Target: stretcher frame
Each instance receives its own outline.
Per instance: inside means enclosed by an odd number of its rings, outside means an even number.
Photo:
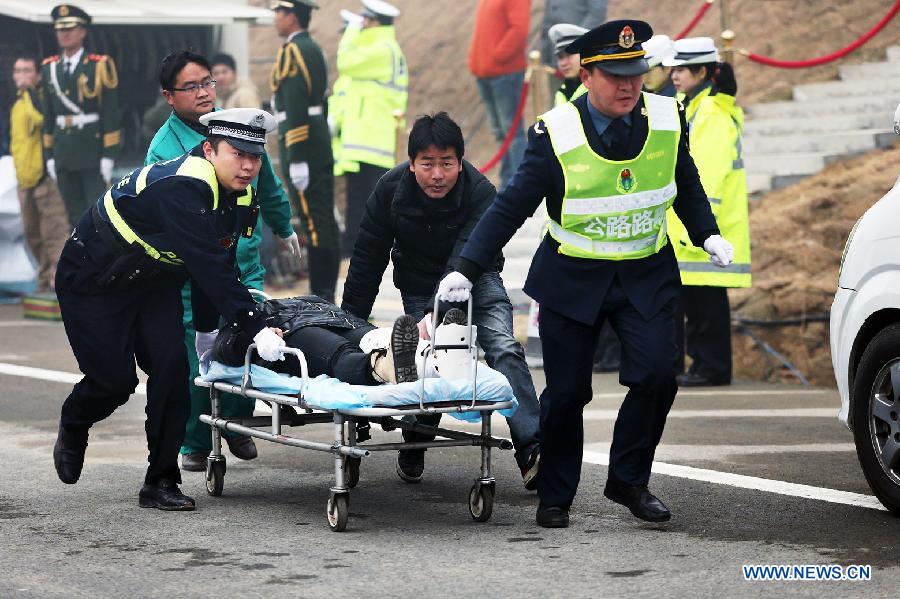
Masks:
[[[326,505],[326,517],[330,529],[338,533],[346,528],[349,517],[349,492],[358,484],[361,460],[376,451],[466,446],[481,446],[480,475],[475,479],[468,496],[469,513],[474,520],[485,523],[492,515],[496,484],[492,471],[492,448],[510,450],[514,447],[510,440],[493,436],[491,430],[491,416],[494,411],[513,407],[513,401],[491,402],[477,400],[476,392],[477,363],[479,352],[476,342],[476,328],[472,322],[472,302],[468,301],[468,343],[460,345],[436,345],[433,334],[425,355],[426,362],[436,351],[444,349],[467,349],[471,360],[469,381],[473,389],[471,401],[425,402],[424,377],[420,388],[419,405],[341,409],[327,409],[309,403],[302,397],[309,380],[307,363],[302,351],[294,348],[285,348],[284,353],[296,355],[300,364],[302,384],[300,393],[293,395],[273,394],[253,389],[250,371],[251,358],[257,344],[250,344],[245,355],[242,381],[240,385],[220,381],[210,382],[195,377],[194,384],[210,389],[211,415],[201,414],[199,420],[212,427],[212,450],[207,460],[206,477],[207,493],[212,496],[219,496],[223,493],[226,459],[222,452],[222,431],[230,431],[279,444],[333,454],[335,478]],[[357,441],[356,424],[360,418],[379,424],[386,431],[397,429],[433,435],[437,438],[431,441],[390,443],[361,443]],[[481,434],[404,421],[403,416],[450,413],[481,412]],[[273,409],[271,416],[228,419],[221,416],[220,395],[230,393],[250,399],[269,402]],[[331,444],[306,440],[283,433],[283,427],[296,427],[320,423],[333,423],[334,439]],[[432,332],[437,328],[438,302],[436,298],[432,320]],[[301,409],[301,414],[292,409],[282,412],[281,406]]]

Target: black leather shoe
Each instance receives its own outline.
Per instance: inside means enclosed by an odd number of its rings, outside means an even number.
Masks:
[[[236,457],[243,460],[252,460],[258,457],[258,452],[252,437],[244,435],[236,437],[225,437],[226,442],[231,453]],[[205,472],[205,460],[203,469]]]
[[[186,471],[197,472],[206,472],[207,458],[208,454],[202,453],[181,454],[181,469]]]
[[[618,372],[620,368],[620,360],[602,360],[594,363],[592,368],[593,372],[600,373],[605,373]]]
[[[192,498],[182,494],[175,481],[164,479],[152,484],[145,483],[142,487],[139,494],[139,505],[143,508],[155,508],[166,511],[193,511],[195,508],[195,502]]]
[[[566,528],[569,524],[569,511],[565,508],[553,506],[545,506],[541,504],[537,507],[536,517],[536,521],[539,526],[547,528]]]
[[[611,485],[607,483],[603,493],[607,498],[628,508],[635,517],[650,522],[665,522],[671,520],[671,513],[667,507],[645,487],[637,486],[627,486]]]
[[[411,483],[417,483],[421,482],[424,470],[424,458],[425,450],[421,449],[415,449],[411,450],[401,450],[398,452],[397,467],[397,473],[400,478],[406,482]]]
[[[64,427],[60,424],[56,443],[53,450],[54,463],[59,479],[66,484],[75,484],[78,480],[82,470],[86,448],[88,444],[88,429],[81,430]]]
[[[707,377],[691,372],[676,376],[677,384],[681,387],[694,387],[717,386],[727,386],[732,383],[729,381],[723,381],[708,379]]]

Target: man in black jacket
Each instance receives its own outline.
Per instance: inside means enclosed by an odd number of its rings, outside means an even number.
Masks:
[[[405,312],[419,320],[419,335],[428,339],[427,323],[434,305],[434,294],[441,277],[451,271],[471,232],[496,195],[494,186],[469,163],[463,160],[464,144],[461,129],[444,111],[435,115],[419,117],[411,130],[408,146],[409,162],[396,167],[381,178],[367,202],[344,288],[342,308],[361,318],[369,317],[389,258],[394,262],[394,285],[401,291]],[[498,252],[476,282],[473,292],[473,319],[478,328],[477,337],[488,365],[507,377],[519,402],[519,408],[508,422],[526,489],[535,489],[538,458],[539,405],[521,345],[513,338],[512,307],[499,274],[503,264],[503,256]],[[407,482],[420,482],[424,468],[424,450],[402,450],[398,457],[398,475]],[[418,418],[424,424],[436,424],[441,415]],[[426,438],[420,434],[403,432],[407,442]]]

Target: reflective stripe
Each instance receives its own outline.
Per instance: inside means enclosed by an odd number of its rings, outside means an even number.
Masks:
[[[556,156],[558,157],[574,149],[587,144],[587,139],[583,129],[577,109],[569,110],[570,103],[566,103],[551,110],[540,117],[546,124],[548,129],[551,133],[551,142]]]
[[[343,144],[342,149],[346,151],[347,150],[355,150],[362,151],[371,152],[375,154],[392,158],[394,157],[394,153],[390,151],[370,146],[361,145],[357,144]]]
[[[735,170],[739,170],[744,168],[744,160],[741,159],[733,161],[732,165],[732,169]]]
[[[710,204],[720,205],[723,201],[719,198],[709,197],[707,198]]]
[[[372,79],[360,79],[359,82],[370,83],[395,91],[407,93],[409,87],[399,85],[393,82],[383,82],[378,80]]]
[[[741,274],[751,274],[751,264],[738,264],[734,263],[724,267],[720,267],[708,262],[678,262],[679,268],[682,272],[718,273]]]
[[[590,198],[567,198],[564,204],[565,214],[574,215],[587,215],[616,213],[665,205],[668,200],[677,194],[677,184],[673,181],[661,189],[657,189],[626,195]]]
[[[560,225],[550,218],[548,229],[552,237],[562,244],[566,244],[596,255],[619,255],[643,250],[649,247],[655,246],[660,235],[655,232],[648,236],[633,240],[620,242],[612,241],[594,241],[565,229]],[[665,220],[662,227],[662,237],[665,237]]]
[[[126,222],[117,211],[112,195],[111,190],[106,192],[103,200],[104,207],[111,224],[126,243],[130,245],[136,243],[142,246],[147,254],[151,257],[161,262],[180,266],[183,262],[173,255],[171,259],[160,254],[160,252],[141,239]]]
[[[188,156],[176,172],[176,176],[187,176],[195,178],[205,182],[208,184],[213,194],[213,204],[212,209],[216,210],[218,206],[219,192],[218,181],[216,177],[215,169],[211,163],[205,159],[194,156]]]
[[[248,186],[245,193],[237,198],[237,202],[236,202],[238,206],[250,206],[252,202],[252,187]]]
[[[142,168],[139,173],[136,182],[135,187],[135,191],[137,194],[141,193],[146,186],[146,182],[149,171],[153,165],[149,165]]]

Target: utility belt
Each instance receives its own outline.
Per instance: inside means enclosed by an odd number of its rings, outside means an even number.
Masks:
[[[81,113],[83,114],[61,115],[56,116],[56,120],[55,120],[57,128],[66,129],[76,127],[81,130],[86,124],[99,122],[99,113]]]
[[[112,257],[108,265],[99,272],[94,278],[98,286],[112,290],[120,290],[128,288],[141,281],[152,279],[163,273],[184,273],[184,269],[179,266],[165,264],[149,256],[139,244],[128,244],[118,235],[109,223],[102,218],[96,202],[91,209],[91,215],[95,231],[102,240],[106,248]]]
[[[323,115],[324,111],[322,105],[317,105],[308,107],[307,114],[310,116],[318,116]],[[277,123],[280,123],[286,120],[286,111],[279,111],[274,114]]]

